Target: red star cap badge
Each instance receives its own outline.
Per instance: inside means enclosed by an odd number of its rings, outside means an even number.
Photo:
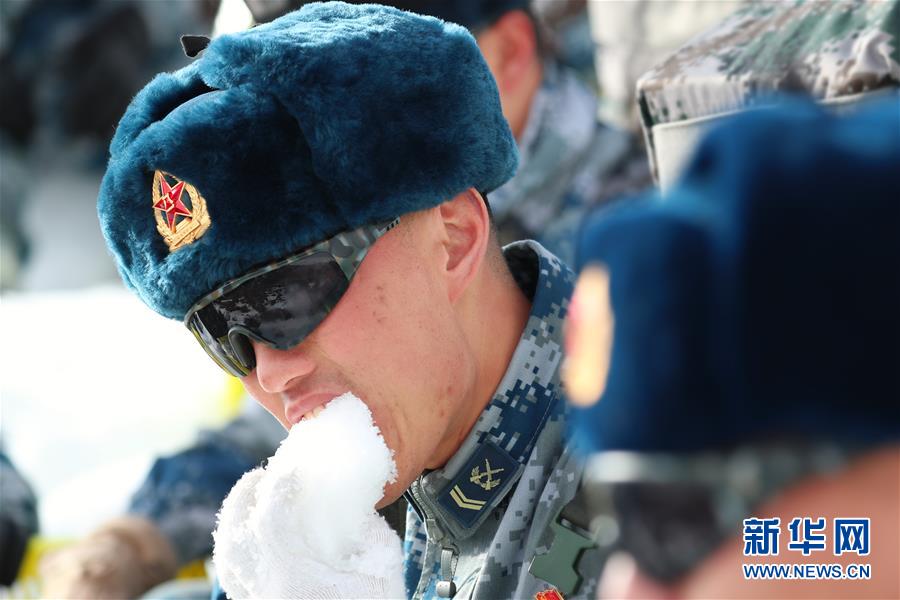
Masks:
[[[165,215],[169,229],[174,233],[176,230],[176,215],[180,215],[188,218],[192,218],[192,214],[182,201],[181,198],[185,183],[181,180],[175,186],[170,186],[164,177],[160,178],[162,190],[161,198],[154,204],[154,208],[161,210]]]
[[[550,588],[539,592],[534,595],[535,600],[564,600],[561,594],[554,588]]]

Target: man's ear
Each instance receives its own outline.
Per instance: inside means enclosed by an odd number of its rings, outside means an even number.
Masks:
[[[455,302],[460,297],[485,261],[487,247],[490,237],[490,221],[485,201],[475,189],[471,188],[438,206],[438,211],[444,231],[443,242],[446,253],[445,274],[447,278],[447,287],[451,302]]]
[[[537,38],[533,22],[523,10],[514,10],[504,14],[490,27],[478,35],[478,44],[497,82],[501,96],[518,91],[523,84],[523,79],[529,75],[529,71],[537,56]]]

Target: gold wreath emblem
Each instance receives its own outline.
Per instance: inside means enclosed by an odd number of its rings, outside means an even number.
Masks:
[[[204,234],[211,224],[205,200],[195,187],[164,172],[156,170],[153,183],[153,206],[158,231],[165,241],[171,253],[194,242]],[[188,211],[182,201],[184,191],[190,199],[190,208]],[[176,183],[171,186],[165,178],[173,179]]]
[[[479,466],[475,466],[471,471],[470,482],[478,485],[484,489],[489,491],[499,485],[501,482],[499,478],[495,479],[494,475],[498,474],[504,471],[504,468],[491,469],[489,461],[485,458],[485,472],[481,472]]]

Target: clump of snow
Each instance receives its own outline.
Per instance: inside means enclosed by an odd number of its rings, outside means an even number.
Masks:
[[[297,423],[265,466],[246,474],[225,500],[219,516],[220,524],[215,534],[216,558],[233,565],[240,563],[238,578],[279,578],[281,566],[302,563],[311,558],[335,570],[380,576],[388,565],[366,551],[366,539],[361,533],[371,529],[373,518],[380,520],[373,508],[383,495],[384,486],[397,478],[392,451],[388,448],[367,407],[359,398],[348,392],[330,402],[318,416]],[[265,545],[277,559],[278,566],[259,556],[257,546]]]

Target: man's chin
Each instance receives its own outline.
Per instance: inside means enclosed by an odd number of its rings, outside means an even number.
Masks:
[[[385,494],[375,506],[375,510],[380,510],[394,503],[402,496],[406,489],[402,489],[396,484],[388,484],[385,489]]]

